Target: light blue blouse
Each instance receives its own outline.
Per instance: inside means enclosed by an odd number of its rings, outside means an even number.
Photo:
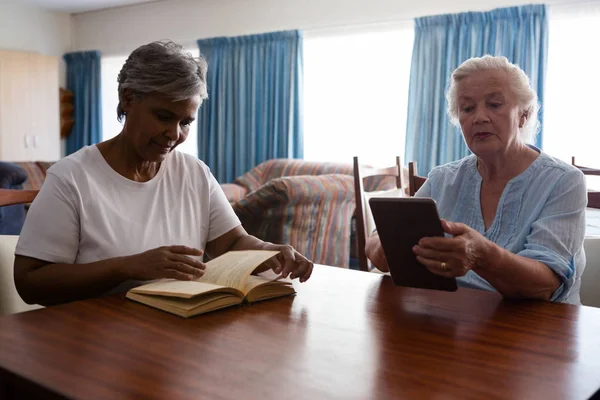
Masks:
[[[501,196],[494,220],[489,229],[485,232],[480,201],[482,178],[477,169],[477,159],[475,155],[432,169],[426,182],[414,196],[419,197],[432,197],[436,202],[440,217],[450,221],[463,223],[478,231],[494,243],[516,254],[542,262],[554,271],[563,281],[550,300],[580,304],[581,278],[586,262],[583,246],[585,231],[585,210],[587,203],[587,196],[585,178],[581,171],[570,165],[541,152],[537,159],[522,173],[509,181]],[[474,272],[470,270],[466,275],[457,279],[458,286],[490,290],[495,290],[489,283]]]

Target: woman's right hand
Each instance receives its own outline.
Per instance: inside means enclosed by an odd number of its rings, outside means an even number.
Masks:
[[[134,255],[125,257],[124,272],[128,279],[135,280],[151,280],[165,278],[170,278],[180,280],[193,280],[199,278],[204,274],[205,264],[187,256],[201,256],[204,252],[198,249],[177,245],[175,246],[165,246]]]

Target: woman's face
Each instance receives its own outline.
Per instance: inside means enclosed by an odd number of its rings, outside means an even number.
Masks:
[[[476,156],[483,156],[504,151],[518,142],[519,128],[524,122],[524,118],[520,114],[516,97],[509,86],[507,72],[498,70],[475,72],[458,83],[458,111],[459,121],[467,146]]]
[[[164,160],[169,152],[185,141],[189,133],[190,124],[195,120],[200,103],[200,95],[181,101],[173,101],[161,95],[147,95],[140,98],[126,94],[122,95],[122,107],[126,114],[124,133],[142,160],[153,162],[160,162]]]

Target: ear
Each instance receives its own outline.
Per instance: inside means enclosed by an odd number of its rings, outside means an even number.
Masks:
[[[522,128],[527,120],[529,115],[529,112],[527,111],[523,111],[520,117],[519,126],[519,128]]]
[[[127,113],[135,100],[135,96],[133,92],[129,89],[125,89],[121,95],[119,100],[120,100],[121,107],[123,111],[123,112]]]

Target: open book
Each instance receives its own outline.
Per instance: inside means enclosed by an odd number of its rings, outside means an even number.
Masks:
[[[191,281],[182,281],[170,279],[160,280],[131,289],[127,294],[126,298],[184,317],[188,317],[246,302],[253,302],[276,297],[294,294],[295,292],[290,279],[280,279],[276,276],[272,279],[250,275],[258,266],[279,253],[278,251],[251,250],[230,251],[206,263],[205,273],[201,278]]]

